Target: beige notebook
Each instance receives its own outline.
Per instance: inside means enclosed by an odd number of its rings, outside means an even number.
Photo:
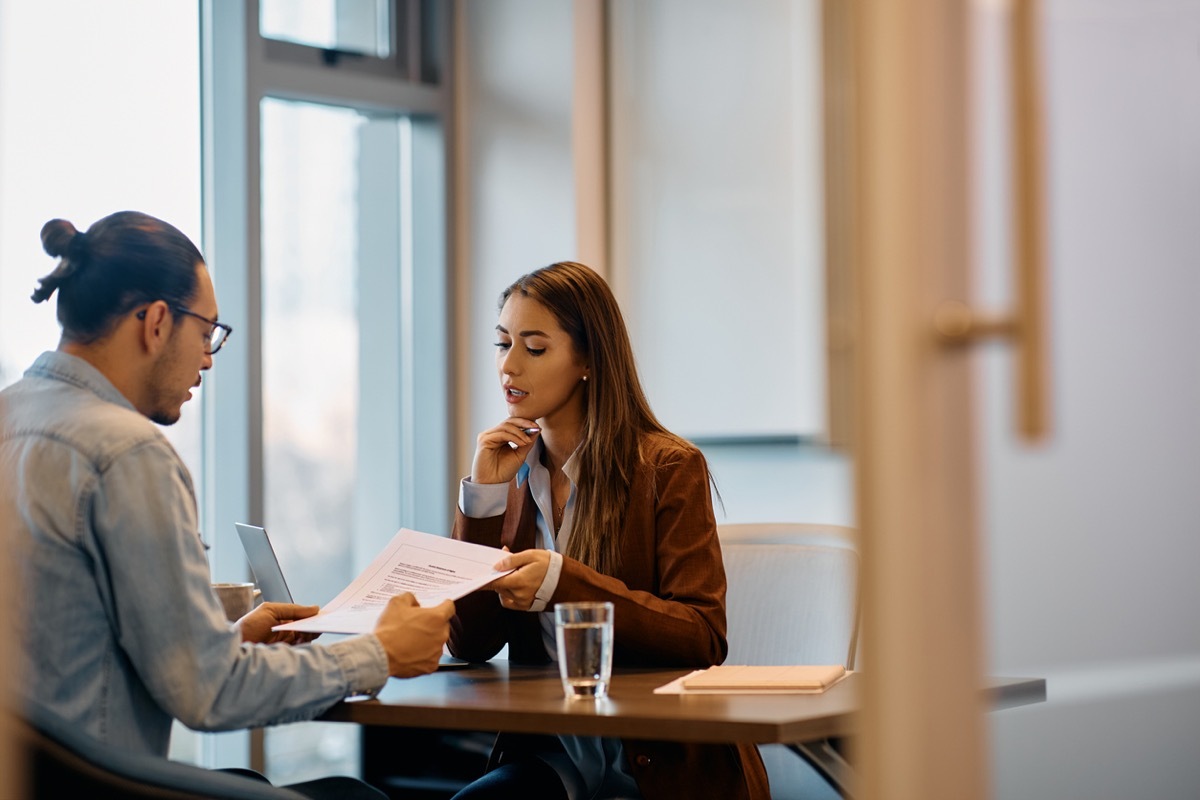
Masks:
[[[726,665],[712,667],[683,679],[682,684],[685,691],[789,692],[820,693],[844,678],[848,672],[840,665],[758,666],[744,666]]]

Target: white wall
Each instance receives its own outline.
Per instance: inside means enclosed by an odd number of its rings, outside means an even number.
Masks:
[[[1048,676],[1048,703],[992,714],[997,798],[1184,798],[1200,796],[1200,588],[1195,572],[1200,560],[1200,392],[1200,313],[1200,4],[1191,0],[1050,0],[1044,4],[1047,93],[1054,436],[1046,447],[1024,448],[1012,435],[1010,356],[997,350],[981,360],[981,443],[991,662],[995,674]],[[1006,118],[994,102],[981,115],[980,295],[998,305],[1006,300],[1009,274],[1002,164]],[[982,4],[979,33],[986,55],[1002,47],[1002,18],[993,4]],[[998,76],[984,68],[979,79],[998,96]]]
[[[460,388],[468,399],[466,426],[460,433],[459,463],[468,471],[476,434],[502,420],[506,414],[493,361],[498,294],[520,275],[554,262],[575,257],[575,221],[571,147],[572,33],[571,4],[546,0],[468,0],[463,5],[464,45],[461,62],[465,109],[460,123],[465,142],[464,187],[466,198],[465,240],[467,317],[460,325],[459,355],[467,361]]]

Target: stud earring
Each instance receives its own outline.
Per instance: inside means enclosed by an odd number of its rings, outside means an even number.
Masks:
[[[588,377],[589,376],[585,375],[581,377],[584,382],[588,381]]]

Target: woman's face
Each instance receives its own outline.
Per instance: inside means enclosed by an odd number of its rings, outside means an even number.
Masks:
[[[514,292],[502,307],[497,327],[497,364],[500,381],[509,415],[537,421],[552,428],[557,418],[577,422],[583,415],[583,378],[589,370],[579,357],[570,336],[562,329],[548,309],[538,301]]]

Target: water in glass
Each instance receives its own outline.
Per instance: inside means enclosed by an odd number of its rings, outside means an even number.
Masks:
[[[606,696],[611,670],[612,642],[612,625],[608,622],[572,622],[558,625],[556,632],[561,674],[565,691],[568,696],[584,698],[602,698]]]

